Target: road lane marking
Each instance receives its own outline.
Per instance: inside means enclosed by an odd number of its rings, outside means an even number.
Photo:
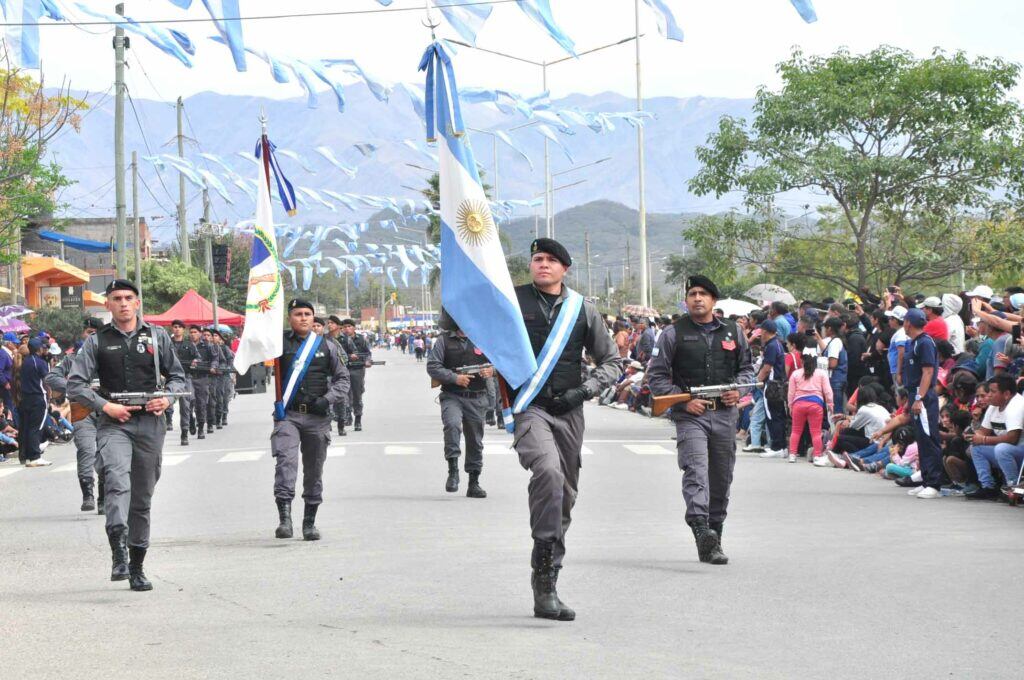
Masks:
[[[246,450],[244,451],[238,451],[226,454],[217,461],[218,463],[233,462],[249,462],[259,460],[264,456],[266,452],[262,450]]]
[[[625,446],[626,449],[637,455],[671,455],[675,453],[675,451],[661,445],[639,444],[630,444]]]
[[[336,446],[328,448],[327,453],[327,457],[340,457],[345,455],[346,450],[344,446]]]
[[[419,447],[411,446],[387,445],[384,450],[385,455],[420,455],[422,452]]]
[[[0,477],[4,477],[21,471],[23,469],[20,465],[19,467],[12,467],[0,469]]]
[[[586,446],[582,446],[581,450],[581,454],[584,455],[592,455],[594,454],[593,450]]]
[[[69,463],[53,468],[53,472],[68,472],[77,471],[77,462],[75,463]]]
[[[183,462],[192,456],[189,454],[185,454],[181,455],[164,455],[162,458],[162,466],[175,466]]]

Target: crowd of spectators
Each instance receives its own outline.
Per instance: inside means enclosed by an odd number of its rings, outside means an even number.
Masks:
[[[958,494],[968,499],[1018,500],[1024,469],[1024,339],[1020,336],[1024,309],[1024,288],[1009,288],[999,295],[984,284],[966,292],[936,295],[906,294],[896,285],[877,296],[866,290],[842,300],[805,300],[793,307],[777,301],[745,315],[732,316],[754,350],[758,380],[765,385],[743,398],[738,436],[744,452],[796,462],[803,458],[816,466],[877,475],[924,499]],[[644,370],[662,328],[676,320],[677,316],[656,318],[618,317],[609,326],[626,366],[620,381],[599,396],[600,404],[650,416],[651,399]],[[938,419],[931,428],[928,401],[936,399]]]

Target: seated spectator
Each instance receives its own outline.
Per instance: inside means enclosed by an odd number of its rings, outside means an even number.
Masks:
[[[885,471],[888,476],[900,480],[912,479],[914,473],[919,471],[919,464],[917,446],[916,441],[905,446],[895,443],[891,444],[890,461],[886,466]]]
[[[909,394],[905,388],[896,388],[896,407],[893,414],[884,427],[877,431],[870,437],[871,443],[863,449],[843,455],[849,469],[870,472],[883,472],[886,464],[890,461],[890,441],[895,439],[902,430],[906,431],[912,439],[913,435],[912,429],[907,427],[904,423],[909,422],[906,417],[909,403]]]
[[[826,412],[830,413],[834,402],[832,390],[826,371],[818,367],[817,358],[811,347],[804,350],[802,368],[790,374],[788,389],[788,402],[792,420],[788,461],[794,463],[805,425],[810,431],[813,451],[813,461],[823,457],[822,425]]]
[[[996,471],[1000,472],[1006,484],[1016,483],[1024,457],[1024,441],[1019,440],[1024,426],[1024,397],[1017,393],[1016,381],[1008,375],[999,375],[989,381],[988,407],[981,425],[969,439],[971,446],[971,456],[978,478],[980,488],[965,497],[973,499],[995,499],[999,497]]]
[[[858,388],[857,399],[851,406],[854,411],[853,416],[837,416],[837,431],[830,449],[826,451],[826,459],[814,462],[819,466],[827,466],[830,462],[833,466],[843,469],[852,464],[842,454],[862,450],[871,443],[871,437],[885,426],[890,417],[889,412],[878,403],[879,397],[874,385],[869,385]]]
[[[969,412],[962,410],[954,410],[948,417],[950,432],[953,436],[947,440],[943,449],[943,465],[947,475],[953,484],[958,486],[964,493],[974,492],[978,488],[977,477],[966,436],[970,430],[972,418]]]

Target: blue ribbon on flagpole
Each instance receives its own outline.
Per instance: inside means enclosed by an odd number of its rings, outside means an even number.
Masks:
[[[293,186],[284,174],[280,167],[275,154],[276,146],[268,140],[267,145],[269,156],[269,164],[277,186],[280,199],[288,215],[294,216],[297,210],[296,201],[296,195]],[[258,141],[255,150],[255,155],[257,159],[262,159],[262,143]]]
[[[440,43],[435,41],[425,50],[419,66],[420,71],[426,71],[425,105],[425,114],[427,130],[427,142],[434,142],[437,138],[437,126],[441,125],[444,131],[457,137],[465,134],[465,127],[461,112],[461,107],[451,59]]]

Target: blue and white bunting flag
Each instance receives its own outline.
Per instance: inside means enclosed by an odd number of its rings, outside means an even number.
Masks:
[[[818,18],[812,4],[811,0],[791,0],[791,2],[805,22],[810,23],[816,22]]]
[[[509,385],[515,388],[529,380],[537,370],[537,363],[526,330],[489,205],[481,184],[473,154],[465,133],[451,58],[440,43],[434,42],[425,51],[419,69],[426,72],[426,123],[428,139],[438,139],[441,221],[441,282],[442,304],[459,326],[487,356]]]
[[[669,39],[683,42],[684,38],[683,32],[678,24],[672,11],[669,7],[666,0],[644,0],[656,17],[659,30],[662,36]]]
[[[255,218],[247,296],[245,308],[245,326],[235,355],[234,367],[243,374],[252,364],[278,358],[283,352],[284,294],[280,272],[269,187],[270,163],[265,161],[260,163]],[[270,148],[265,135],[261,139],[259,145]]]

